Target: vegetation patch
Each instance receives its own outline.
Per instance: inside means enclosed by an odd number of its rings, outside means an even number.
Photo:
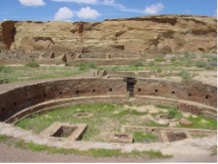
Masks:
[[[36,133],[39,133],[50,126],[53,122],[63,122],[89,124],[86,132],[81,140],[97,142],[109,142],[108,137],[112,131],[121,131],[122,125],[147,126],[168,127],[168,125],[161,125],[152,121],[153,120],[146,119],[147,112],[140,112],[136,110],[131,107],[124,107],[123,105],[111,104],[82,104],[76,105],[70,107],[58,109],[44,113],[40,115],[33,115],[18,122],[16,125],[24,129],[31,130]],[[196,116],[196,118],[190,116],[189,120],[194,123],[189,127],[191,128],[212,129],[216,129],[216,125],[217,121],[214,119],[208,118],[201,116]],[[177,110],[175,106],[170,105],[158,104],[156,107],[169,110],[165,115],[170,119],[179,119],[183,117],[181,111]],[[87,112],[92,114],[92,117],[88,117],[84,119],[79,118],[76,114],[81,112]],[[135,133],[136,141],[144,137],[153,137],[148,134]],[[159,113],[161,115],[161,109]],[[182,125],[178,127],[183,127]]]
[[[39,63],[38,63],[34,61],[30,62],[25,65],[27,67],[36,68],[40,67]]]
[[[192,125],[187,127],[188,128],[192,128],[207,129],[211,129],[216,130],[217,128],[217,120],[212,118],[207,117],[202,115],[199,115],[195,117],[191,116],[187,119],[193,123]],[[181,126],[179,127],[183,127],[185,126]]]
[[[182,114],[179,110],[175,109],[170,109],[167,114],[167,117],[170,119],[177,118],[181,118],[182,116]]]
[[[157,62],[161,62],[165,61],[164,57],[162,56],[157,56],[157,58],[156,56],[154,60]]]
[[[144,133],[140,131],[136,131],[136,133],[135,131],[133,135],[134,141],[135,142],[154,142],[159,140],[157,136],[151,133]]]
[[[4,142],[8,140],[8,137],[4,135],[0,135],[0,142]]]
[[[129,158],[134,157],[141,157],[153,159],[154,158],[170,158],[173,156],[168,155],[164,155],[159,151],[152,151],[154,150],[148,151],[135,151],[135,150],[129,153],[123,153],[119,150],[105,149],[90,149],[85,151],[74,149],[59,148],[36,144],[32,142],[25,142],[21,140],[14,139],[3,135],[0,135],[0,142],[3,142],[9,145],[13,145],[18,148],[30,150],[34,152],[46,152],[50,154],[60,154],[69,155],[73,154],[76,155],[91,156],[96,158],[105,157],[125,157]]]
[[[179,74],[179,75],[182,79],[183,80],[191,80],[192,76],[191,78],[190,72],[189,74],[186,70],[182,70]]]
[[[24,81],[33,80],[47,79],[52,78],[65,77],[86,72],[87,70],[80,70],[79,68],[71,67],[61,67],[49,66],[37,67],[37,69],[33,67],[20,66],[14,67],[4,66],[2,67],[1,65],[0,72],[0,81],[3,81],[3,83],[7,83]]]

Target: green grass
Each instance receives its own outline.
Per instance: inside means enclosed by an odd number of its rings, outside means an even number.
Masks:
[[[13,82],[26,81],[31,80],[35,80],[52,78],[65,77],[70,76],[88,71],[89,70],[80,70],[79,68],[73,67],[63,67],[47,66],[39,67],[35,68],[22,66],[23,67],[14,67],[4,66],[0,66],[0,80],[6,81],[10,83]]]
[[[148,151],[140,151],[142,152],[134,150],[131,152],[131,156],[136,157],[146,157],[150,159],[161,159],[172,158],[172,156],[170,155],[164,155],[159,151],[150,150]]]
[[[57,109],[53,111],[48,112],[41,115],[33,115],[18,122],[16,125],[24,129],[31,130],[32,130],[36,133],[40,133],[43,130],[49,126],[54,122],[60,122],[81,123],[85,123],[89,125],[89,127],[86,132],[83,138],[83,140],[85,140],[89,141],[93,139],[93,140],[99,141],[104,141],[108,138],[102,138],[97,135],[101,134],[101,129],[106,131],[105,128],[106,127],[109,129],[114,129],[114,131],[120,130],[119,128],[125,123],[129,122],[133,124],[143,125],[143,123],[136,123],[137,118],[147,113],[141,113],[131,109],[124,109],[123,105],[109,104],[81,104],[79,105],[74,105],[74,106],[61,109]],[[93,115],[93,117],[84,118],[79,118],[74,115],[79,112],[91,112]],[[120,112],[116,114],[112,113],[116,110],[119,110]],[[95,139],[92,138],[95,136]]]
[[[170,158],[173,156],[168,155],[164,155],[159,151],[152,151],[154,150],[146,151],[133,151],[128,153],[124,153],[119,150],[103,149],[105,148],[97,149],[82,150],[74,149],[59,148],[36,144],[32,142],[25,142],[21,140],[13,139],[13,138],[2,135],[0,135],[0,142],[3,142],[8,145],[14,146],[17,148],[23,149],[30,150],[34,152],[46,152],[50,154],[59,154],[70,155],[72,154],[77,155],[90,156],[95,158],[108,157],[125,157],[129,158],[134,157],[141,157],[153,159],[156,158]]]
[[[141,61],[137,61],[135,62],[134,62],[132,66],[135,67],[143,67],[144,65]]]
[[[88,128],[86,133],[84,137],[84,140],[89,140],[93,136],[96,134],[100,133],[100,131],[97,127],[104,124],[104,118],[107,118],[109,114],[110,115],[113,116],[112,114],[117,107],[121,107],[121,106],[110,104],[83,104],[79,105],[76,105],[71,107],[60,109],[55,110],[35,117],[29,118],[24,119],[17,123],[17,127],[18,126],[22,128],[30,130],[31,129],[36,133],[40,132],[44,129],[49,126],[54,122],[57,121],[61,122],[80,123],[86,123],[89,125],[93,125]],[[98,118],[97,119],[93,119],[93,117],[82,119],[75,116],[76,112],[77,114],[79,112],[92,112],[94,116],[94,118]],[[114,116],[114,120],[116,118],[118,118]]]
[[[69,107],[58,109],[44,113],[41,115],[33,115],[18,122],[16,125],[24,129],[31,130],[36,133],[39,133],[49,126],[55,122],[60,122],[79,123],[88,124],[89,126],[84,136],[83,135],[83,140],[88,141],[93,141],[108,142],[108,137],[105,137],[112,131],[120,131],[122,125],[126,125],[127,124],[137,126],[148,126],[167,127],[167,125],[160,125],[154,122],[146,120],[146,122],[143,120],[147,113],[146,112],[142,113],[130,108],[126,108],[122,105],[110,104],[82,104],[80,105],[76,105]],[[199,115],[196,119],[191,117],[188,119],[193,122],[192,128],[212,129],[216,129],[216,125],[217,121],[214,119],[207,118]],[[179,120],[182,116],[181,111],[177,110],[175,106],[159,104],[156,107],[169,110],[166,114],[173,119],[175,118]],[[83,118],[79,118],[75,116],[79,112],[89,112],[93,114],[93,117]],[[205,123],[200,122],[202,118],[209,122]]]
[[[66,67],[44,66],[38,67],[38,63],[34,62],[29,62],[26,66],[20,67],[10,66],[6,66],[0,65],[0,81],[3,83],[7,83],[23,81],[43,79],[72,76],[73,75],[82,73],[92,69],[111,71],[128,71],[151,70],[156,70],[157,72],[161,72],[167,70],[180,70],[184,68],[184,67],[188,67],[197,66],[197,68],[202,68],[210,70],[216,70],[217,59],[216,55],[212,55],[204,54],[200,59],[196,57],[201,55],[197,54],[186,54],[184,55],[180,55],[173,57],[170,63],[159,63],[165,60],[164,59],[163,56],[159,56],[154,59],[156,61],[152,61],[145,64],[140,61],[136,61],[136,62],[128,66],[99,66],[94,62],[84,63],[80,63],[75,66],[77,67]],[[183,80],[189,80],[193,77],[186,71],[184,70],[180,72],[180,75]]]
[[[0,142],[4,142],[7,141],[8,137],[4,135],[0,135]]]
[[[187,119],[190,120],[193,124],[191,126],[185,127],[187,128],[192,128],[207,129],[211,129],[216,130],[217,128],[217,120],[212,118],[207,117],[202,115],[199,115],[195,118],[191,116]],[[184,126],[179,125],[181,126],[179,127],[184,127]]]
[[[25,65],[27,67],[36,68],[40,67],[39,63],[38,63],[34,61],[30,62]]]
[[[133,137],[135,142],[146,142],[144,141],[149,142],[153,142],[158,141],[158,137],[155,135],[151,133],[144,133],[140,131],[136,131],[135,133],[134,131]]]

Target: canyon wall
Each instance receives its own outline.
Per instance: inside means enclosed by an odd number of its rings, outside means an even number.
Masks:
[[[6,21],[1,23],[0,46],[1,49],[10,49],[14,51],[22,50],[23,52],[36,51],[53,51],[57,52],[70,51],[79,52],[96,51],[105,52],[114,50],[121,50],[137,52],[144,52],[154,54],[164,54],[184,52],[203,52],[207,53],[209,52],[216,53],[216,49],[217,19],[214,17],[196,16],[184,15],[162,15],[160,16],[140,17],[134,18],[106,20],[102,22],[74,22],[45,22],[19,21],[15,22],[11,21]]]

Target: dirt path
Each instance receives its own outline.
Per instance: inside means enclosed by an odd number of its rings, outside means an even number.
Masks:
[[[190,154],[189,156],[178,156],[174,158],[164,159],[155,159],[155,160],[139,158],[127,158],[121,157],[101,158],[96,158],[92,157],[75,155],[71,155],[49,154],[45,152],[33,152],[29,150],[25,150],[16,148],[12,146],[9,146],[3,143],[0,143],[0,162],[72,162],[78,162],[76,163],[85,162],[105,162],[103,163],[110,162],[112,163],[117,162],[115,163],[122,162],[136,162],[140,163],[151,162],[161,162],[165,163],[178,162],[216,162],[217,160],[217,156],[198,155],[198,156]]]

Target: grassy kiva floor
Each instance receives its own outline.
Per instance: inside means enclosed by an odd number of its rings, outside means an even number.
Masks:
[[[157,105],[152,107],[157,111],[150,114],[151,106],[134,106],[111,104],[82,104],[70,107],[58,109],[44,113],[40,115],[34,114],[30,117],[23,119],[15,125],[24,129],[31,130],[36,133],[39,133],[50,126],[54,122],[83,123],[88,124],[88,128],[84,136],[83,135],[83,140],[88,141],[95,141],[108,142],[111,132],[121,132],[121,128],[123,125],[142,126],[162,126],[148,118],[155,118],[159,115],[165,115],[169,117],[174,120],[179,120],[183,117],[183,113],[177,110],[174,106],[161,105]],[[217,120],[205,117],[200,115],[199,116],[191,115],[185,118],[189,120],[194,124],[186,128],[216,129],[217,129]],[[149,143],[159,141],[158,135],[154,133],[145,133],[137,130],[132,132],[135,142],[144,142]],[[80,117],[84,113],[88,114],[88,117]],[[175,127],[183,127],[185,126],[178,125]],[[169,125],[163,125],[166,127]]]

